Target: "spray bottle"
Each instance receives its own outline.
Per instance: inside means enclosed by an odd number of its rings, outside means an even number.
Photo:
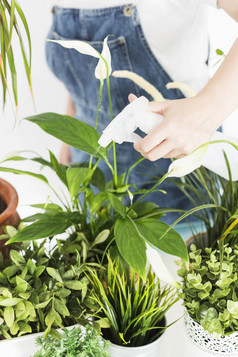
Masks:
[[[147,134],[162,122],[163,118],[161,115],[147,111],[146,109],[148,101],[145,97],[141,96],[131,103],[126,106],[113,120],[105,129],[98,142],[100,146],[105,147],[109,145],[113,141],[121,145],[124,141],[134,143],[142,139],[140,136],[133,132],[138,128]],[[175,160],[171,166],[173,167],[185,166],[190,156],[191,155],[192,163],[190,171],[186,167],[185,174],[181,167],[177,171],[180,174],[176,174],[176,170],[169,175],[175,177],[183,176],[191,172],[195,169],[202,165],[207,168],[228,180],[229,176],[225,159],[224,154],[225,153],[228,159],[231,170],[233,182],[238,180],[238,148],[236,149],[231,143],[238,146],[238,138],[230,137],[222,133],[216,131],[213,135],[210,141],[211,144],[207,145],[206,149],[201,156],[198,149],[191,154],[184,158]],[[212,143],[213,141],[217,141],[221,141],[217,143]],[[197,160],[192,160],[194,156]]]

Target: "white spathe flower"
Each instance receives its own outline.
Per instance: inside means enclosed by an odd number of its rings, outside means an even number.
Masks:
[[[168,177],[181,177],[187,175],[198,168],[203,164],[203,161],[207,151],[208,145],[209,144],[205,144],[193,151],[192,153],[185,157],[176,160],[172,162],[168,169],[169,174]]]
[[[179,284],[175,281],[167,267],[158,251],[150,246],[150,245],[146,243],[146,247],[147,249],[146,251],[147,259],[151,266],[153,271],[160,280],[173,286],[177,288],[179,287]]]
[[[66,48],[73,49],[74,49],[82,54],[87,55],[94,56],[92,57],[100,58],[100,56],[99,52],[86,42],[78,40],[70,40],[66,41],[60,40],[48,40],[48,41],[57,43]]]
[[[63,40],[49,40],[49,41],[57,43],[66,48],[73,49],[74,49],[80,53],[85,55],[89,55],[99,59],[99,61],[96,67],[95,72],[95,77],[101,80],[103,80],[107,78],[107,70],[105,62],[106,61],[108,68],[108,75],[110,75],[112,71],[111,64],[111,56],[107,41],[108,37],[108,36],[104,39],[102,52],[101,54],[92,46],[88,43],[83,41],[77,40],[61,41]]]
[[[103,59],[100,57],[99,61],[95,69],[95,77],[100,80],[103,80],[107,78],[107,69],[104,60],[107,62],[108,70],[108,75],[110,75],[112,71],[111,62],[111,54],[108,46],[107,39],[108,41],[108,36],[104,39],[103,46],[103,47],[101,55],[103,58]]]

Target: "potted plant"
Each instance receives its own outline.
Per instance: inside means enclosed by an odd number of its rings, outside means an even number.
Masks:
[[[104,231],[95,240],[94,244],[85,249],[87,240],[83,237],[74,233],[64,240],[43,240],[40,244],[27,242],[18,244],[17,250],[12,249],[7,258],[1,258],[0,263],[0,341],[0,354],[11,351],[18,357],[30,356],[35,350],[35,339],[39,334],[45,337],[49,334],[59,339],[59,333],[57,329],[71,326],[77,324],[86,325],[88,322],[90,309],[84,303],[84,299],[88,295],[89,283],[83,271],[87,265],[91,267],[100,267],[96,261],[104,253],[99,249],[100,243],[109,234]],[[8,236],[16,235],[16,230],[12,227],[7,227]]]
[[[179,262],[181,269],[177,272],[182,279],[180,295],[186,308],[185,318],[186,336],[197,346],[197,355],[236,356],[238,351],[237,336],[238,338],[237,301],[237,266],[238,262],[237,249],[237,183],[223,178],[207,170],[200,168],[189,178],[185,178],[183,184],[184,191],[190,190],[189,198],[196,204],[203,202],[212,202],[216,206],[205,211],[200,211],[196,214],[202,219],[205,228],[203,232],[196,234],[190,238],[187,245],[189,251],[190,265]],[[198,188],[202,184],[205,191],[198,193]],[[227,166],[229,172],[229,162]],[[192,352],[196,355],[196,351]]]
[[[80,327],[75,327],[70,330],[65,330],[60,337],[60,339],[56,339],[51,336],[49,336],[45,339],[39,336],[36,340],[37,345],[41,347],[39,351],[35,353],[33,357],[66,357],[77,356],[81,355],[87,357],[108,357],[110,356],[107,350],[109,343],[102,338],[91,326],[88,325],[84,328]]]
[[[237,254],[237,244],[231,247],[226,243],[222,250],[218,249],[206,248],[204,253],[193,245],[191,246],[190,261],[190,269],[186,268],[184,263],[178,273],[183,279],[180,297],[184,300],[184,304],[187,310],[185,314],[185,323],[187,335],[197,347],[197,355],[202,356],[212,355],[219,356],[236,356],[238,351],[238,321],[237,278],[238,259]]]
[[[7,181],[0,178],[0,251],[3,255],[7,255],[10,248],[9,246],[8,249],[5,245],[6,240],[3,234],[4,233],[3,229],[5,225],[11,225],[15,227],[18,225],[20,218],[16,210],[17,209],[18,201],[18,195],[14,187],[8,182]]]
[[[88,274],[92,287],[92,292],[87,301],[92,301],[97,309],[93,315],[97,320],[95,321],[102,326],[102,331],[103,337],[110,341],[109,351],[112,357],[125,357],[133,356],[138,357],[157,356],[159,352],[159,347],[164,330],[167,329],[165,315],[173,305],[178,300],[175,289],[168,286],[161,286],[160,280],[152,272],[149,266],[144,280],[137,274],[133,268],[129,267],[123,259],[118,255],[113,259],[108,255],[108,263],[106,267],[100,271],[88,268]]]

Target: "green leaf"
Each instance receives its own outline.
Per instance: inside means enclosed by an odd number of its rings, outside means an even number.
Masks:
[[[36,267],[35,263],[32,261],[33,260],[29,258],[27,262],[27,265],[26,265],[30,274],[33,275],[35,271]]]
[[[20,331],[18,335],[19,337],[23,335],[23,334],[27,334],[32,332],[32,329],[30,325],[26,323],[20,322],[19,321],[19,325]]]
[[[129,218],[125,217],[126,218],[121,218],[116,220],[114,231],[116,243],[119,251],[128,264],[132,266],[139,275],[143,278],[145,278],[146,264],[146,246],[144,240],[139,231],[135,223]]]
[[[87,124],[83,122],[69,116],[62,115],[54,113],[45,113],[27,118],[25,119],[36,124],[43,130],[49,134],[70,145],[76,148],[96,157],[101,158],[107,159],[107,150],[99,146],[98,142],[100,135],[94,128]]]
[[[49,303],[52,299],[51,297],[49,300],[48,298],[48,300],[43,302],[36,305],[35,306],[36,309],[44,309]]]
[[[4,269],[2,273],[8,278],[9,278],[16,274],[19,270],[19,266],[13,265],[11,266],[10,266]]]
[[[65,232],[67,228],[68,228],[75,224],[80,222],[80,216],[79,212],[58,212],[54,214],[43,214],[41,219],[28,226],[24,228],[20,231],[5,244],[10,244],[14,242],[20,242],[33,240],[45,238],[60,234]]]
[[[110,322],[108,318],[102,318],[98,320],[97,321],[97,322],[100,326],[102,328],[110,328],[111,326]]]
[[[59,163],[54,154],[50,151],[49,152],[50,154],[51,166],[56,173],[57,175],[65,185],[67,185],[66,174],[67,167]]]
[[[48,181],[45,176],[44,176],[40,174],[35,173],[27,171],[15,169],[14,168],[0,167],[0,171],[5,172],[10,172],[16,174],[22,174],[32,176],[43,181],[44,182],[48,184]]]
[[[68,168],[66,172],[67,180],[70,194],[71,200],[78,194],[79,188],[83,183],[89,175],[91,173],[91,169],[84,167],[79,167],[77,168]]]
[[[48,327],[52,325],[54,323],[55,317],[55,310],[53,309],[52,308],[48,314],[47,314],[45,318],[45,322]]]
[[[236,301],[228,300],[227,303],[227,309],[232,316],[233,318],[238,319],[238,301]]]
[[[24,264],[26,263],[24,257],[17,252],[18,251],[12,250],[10,252],[10,257],[13,262],[18,266],[22,265],[20,264]]]
[[[116,196],[110,193],[108,193],[108,196],[112,206],[114,210],[120,214],[120,215],[125,216],[127,208]]]
[[[18,321],[14,321],[11,327],[10,326],[10,331],[12,335],[16,335],[19,330],[19,326],[17,322]]]
[[[110,230],[106,229],[102,231],[97,235],[97,236],[94,241],[93,244],[94,245],[100,244],[107,240],[108,236],[109,238]]]
[[[106,183],[106,179],[104,173],[97,167],[93,174],[92,178],[90,183],[96,187],[101,191],[105,190]]]
[[[35,271],[34,275],[36,279],[37,278],[42,274],[45,269],[45,266],[37,266],[35,270]]]
[[[9,299],[0,300],[0,306],[13,306],[17,304],[19,302],[23,300],[19,298],[7,298]]]
[[[55,299],[54,301],[54,305],[57,312],[58,311],[63,317],[71,315],[70,314],[70,313],[68,309],[65,305],[66,304],[63,304],[61,300]]]
[[[14,321],[14,310],[12,306],[6,306],[4,310],[3,317],[4,315],[4,319],[6,323],[9,328],[11,327]]]
[[[106,192],[100,192],[100,193],[95,195],[92,200],[91,203],[91,209],[92,213],[96,213],[107,200],[108,202],[108,196]]]
[[[181,258],[186,261],[189,260],[186,246],[183,240],[179,234],[174,230],[169,228],[169,226],[165,223],[153,218],[146,218],[135,221],[140,233],[144,238],[147,241],[156,247],[165,252],[169,254],[174,255]],[[166,233],[167,229],[169,231]]]
[[[59,272],[59,271],[53,268],[49,267],[46,268],[46,269],[49,275],[59,282],[63,284],[63,281]]]
[[[85,285],[81,282],[79,281],[75,281],[71,280],[73,281],[64,281],[64,287],[65,285],[68,289],[75,290],[82,290],[84,286]]]

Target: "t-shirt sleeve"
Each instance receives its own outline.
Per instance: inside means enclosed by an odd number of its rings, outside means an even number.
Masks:
[[[201,3],[209,5],[213,7],[217,8],[217,0],[200,0]]]

